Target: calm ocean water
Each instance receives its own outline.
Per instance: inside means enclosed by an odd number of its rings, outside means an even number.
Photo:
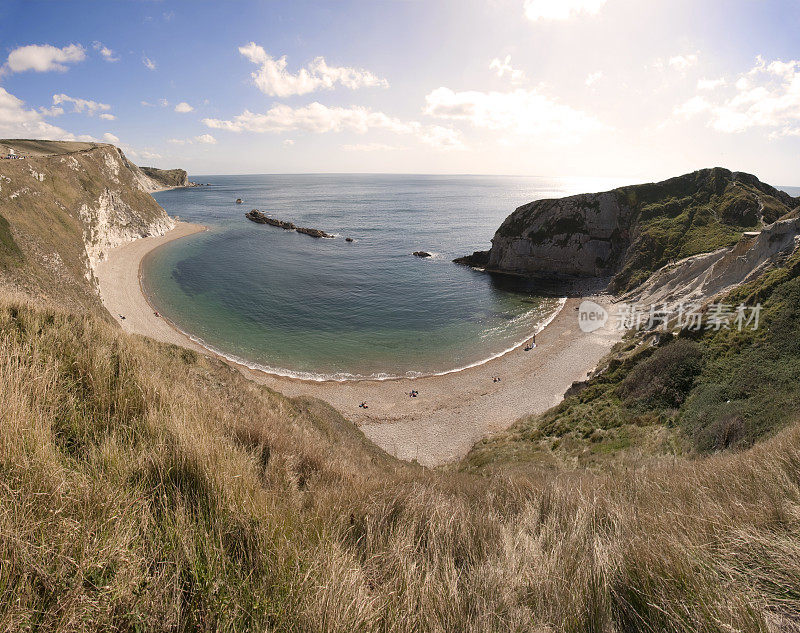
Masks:
[[[169,214],[211,227],[209,232],[169,244],[146,259],[143,275],[145,288],[157,308],[181,328],[211,349],[252,366],[278,373],[316,379],[378,378],[450,371],[486,360],[523,341],[557,310],[558,299],[537,297],[536,288],[524,288],[451,263],[452,258],[486,247],[501,221],[516,207],[531,200],[588,190],[600,190],[617,183],[565,181],[512,177],[373,175],[257,175],[249,176],[201,176],[194,179],[212,186],[161,192],[154,196]],[[336,240],[319,239],[248,221],[243,214],[254,207],[272,217],[336,234]],[[410,254],[418,249],[435,253],[432,259],[420,259]]]

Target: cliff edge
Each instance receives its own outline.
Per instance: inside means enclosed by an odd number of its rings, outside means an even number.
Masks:
[[[4,285],[72,308],[101,306],[94,275],[95,266],[106,257],[108,249],[141,237],[163,234],[174,226],[174,222],[148,193],[157,187],[155,181],[128,160],[121,149],[108,144],[21,140],[0,140],[0,149],[6,157],[11,149],[17,158],[0,160],[0,269]]]
[[[141,171],[150,178],[158,185],[157,189],[161,189],[193,186],[195,184],[190,182],[186,171],[182,169],[161,169],[153,167],[140,167]]]
[[[800,205],[800,201],[749,174],[712,167],[660,182],[618,188],[611,191],[535,201],[517,208],[503,223],[494,236],[491,249],[456,261],[483,267],[489,271],[555,278],[610,278],[608,289],[613,292],[629,291],[643,283],[656,271],[667,264],[693,256],[735,246],[746,232],[756,232],[788,215]]]

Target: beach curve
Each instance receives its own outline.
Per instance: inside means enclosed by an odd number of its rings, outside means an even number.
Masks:
[[[142,238],[110,250],[95,272],[104,305],[124,330],[218,357],[236,367],[248,377],[288,396],[312,396],[326,401],[359,426],[372,441],[391,454],[429,466],[435,466],[460,458],[486,434],[507,428],[521,417],[542,412],[559,403],[572,382],[584,379],[622,335],[610,324],[591,333],[580,331],[576,314],[581,299],[568,298],[537,336],[537,346],[528,352],[516,345],[493,358],[453,371],[418,377],[382,380],[319,381],[276,375],[249,367],[200,344],[156,312],[143,291],[140,278],[142,262],[148,254],[168,243],[207,230],[200,225],[177,221],[174,229],[161,236]],[[611,298],[596,295],[591,300],[610,308]],[[418,398],[408,396],[412,388],[419,392]],[[367,409],[358,405],[366,401]]]

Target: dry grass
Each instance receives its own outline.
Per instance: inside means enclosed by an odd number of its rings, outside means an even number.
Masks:
[[[293,401],[248,382],[228,367],[186,351],[128,336],[92,317],[70,315],[6,296],[0,310],[0,630],[195,630],[398,631],[800,631],[800,431],[792,429],[746,452],[720,455],[692,462],[650,464],[604,473],[550,471],[520,479],[425,471],[388,458],[326,405],[310,401]]]

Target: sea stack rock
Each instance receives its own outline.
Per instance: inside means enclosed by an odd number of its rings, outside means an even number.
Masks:
[[[315,238],[325,238],[332,239],[334,236],[323,231],[318,229],[300,227],[296,227],[295,230],[299,233],[305,234]]]
[[[416,251],[412,253],[412,254],[417,257],[424,258],[428,258],[432,256],[432,254],[428,252],[422,251]]]
[[[243,202],[244,201],[240,198],[237,198],[236,200],[236,204],[242,204]]]
[[[354,241],[353,238],[350,237],[346,237],[345,240],[347,242],[352,243]]]

